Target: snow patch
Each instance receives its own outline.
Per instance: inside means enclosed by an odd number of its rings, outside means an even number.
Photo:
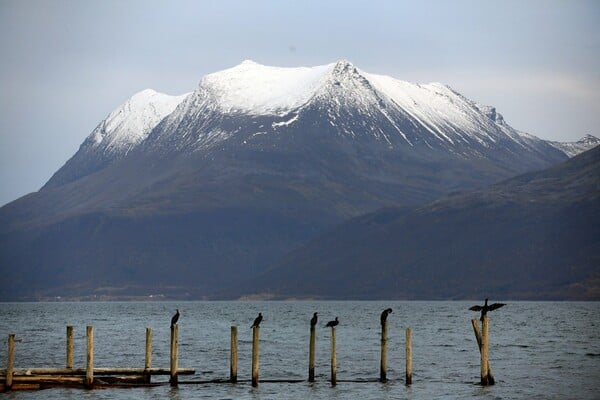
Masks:
[[[272,123],[272,127],[275,129],[279,127],[286,126],[287,126],[293,123],[298,120],[298,114],[295,115],[295,116],[287,121],[281,122],[276,122]]]

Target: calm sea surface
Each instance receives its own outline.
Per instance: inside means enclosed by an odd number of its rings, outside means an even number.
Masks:
[[[58,389],[0,394],[0,398],[15,399],[359,399],[600,399],[600,303],[558,302],[509,302],[507,306],[490,314],[490,362],[496,381],[496,386],[484,387],[479,386],[479,353],[470,322],[477,314],[467,310],[472,302],[105,302],[75,303],[0,303],[0,369],[6,366],[6,339],[9,333],[17,334],[15,367],[65,367],[65,326],[75,326],[75,367],[85,367],[85,326],[94,325],[95,367],[144,367],[145,327],[153,328],[153,367],[169,367],[169,322],[176,307],[180,309],[179,334],[179,365],[196,369],[196,376],[181,376],[180,381],[228,378],[230,326],[238,325],[238,379],[249,380],[251,371],[251,323],[259,311],[265,316],[261,326],[260,379],[306,379],[308,366],[308,322],[314,311],[318,311],[320,318],[317,339],[316,383],[262,383],[256,389],[248,383],[163,386],[149,388],[100,390]],[[388,383],[368,382],[343,382],[349,380],[377,379],[379,372],[380,338],[379,313],[389,306],[395,311],[389,316]],[[332,388],[329,383],[329,331],[322,326],[337,315],[341,322],[336,331],[338,374],[338,385]],[[404,358],[405,330],[408,326],[412,329],[413,351],[413,386],[404,386]],[[154,381],[165,380],[169,377],[156,377]]]

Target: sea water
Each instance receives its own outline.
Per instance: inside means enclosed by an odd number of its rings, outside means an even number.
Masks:
[[[473,302],[333,301],[300,301],[295,302],[96,302],[0,303],[0,368],[6,368],[7,334],[16,333],[15,368],[36,367],[64,367],[66,360],[66,325],[73,325],[75,332],[75,367],[85,368],[86,325],[94,326],[94,367],[144,367],[146,326],[153,329],[153,367],[169,367],[170,320],[176,308],[180,309],[179,330],[179,366],[197,370],[194,376],[180,376],[180,382],[229,378],[230,326],[238,326],[238,384],[182,384],[175,388],[165,385],[147,388],[91,390],[56,388],[39,391],[16,391],[0,396],[9,399],[359,399],[600,399],[600,302],[507,302],[506,306],[490,313],[489,359],[497,384],[486,387],[479,386],[480,356],[470,320],[480,315],[468,310]],[[260,332],[260,379],[275,380],[306,379],[308,374],[309,321],[315,311],[319,313],[317,332],[315,383],[261,383],[255,389],[250,386],[252,333],[249,326],[260,311],[264,317]],[[379,314],[388,306],[394,309],[388,320],[388,383],[379,383],[380,331]],[[336,331],[338,384],[333,388],[329,382],[330,330],[323,325],[337,316],[341,322]],[[408,326],[412,329],[413,385],[404,385],[405,351],[405,330]],[[169,377],[153,377],[153,381],[166,381]]]

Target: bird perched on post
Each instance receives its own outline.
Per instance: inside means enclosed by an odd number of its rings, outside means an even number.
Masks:
[[[313,316],[310,321],[310,326],[312,327],[316,326],[318,318],[317,316],[317,312],[314,312]]]
[[[326,325],[326,327],[330,327],[332,328],[338,325],[339,323],[338,317],[336,317],[335,320],[329,321]]]
[[[469,308],[469,310],[474,311],[481,311],[481,315],[480,320],[483,321],[484,315],[485,317],[488,311],[492,311],[504,306],[505,305],[507,304],[502,303],[494,303],[490,305],[488,305],[488,299],[486,298],[483,306],[476,305]]]
[[[380,321],[381,319],[381,325],[383,326],[387,320],[388,314],[392,313],[392,309],[390,308],[386,308],[381,314]]]
[[[171,327],[172,327],[176,324],[180,316],[179,310],[177,309],[176,308],[176,312],[173,316],[171,320]]]
[[[258,316],[255,319],[251,327],[252,328],[258,328],[263,318],[262,314],[259,312]]]

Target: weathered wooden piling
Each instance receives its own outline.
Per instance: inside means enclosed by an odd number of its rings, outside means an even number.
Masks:
[[[152,338],[153,332],[151,328],[147,327],[146,330],[145,354],[145,359],[144,370],[149,371],[152,366]],[[151,383],[151,374],[146,372],[144,375],[146,383]]]
[[[337,384],[337,369],[336,348],[336,339],[335,328],[333,325],[331,328],[331,385],[334,386]]]
[[[381,324],[381,346],[380,369],[380,382],[386,382],[387,380],[387,330],[387,320],[383,320]]]
[[[485,386],[489,385],[488,364],[488,344],[489,322],[489,318],[484,315],[482,323],[481,348],[481,384]]]
[[[309,373],[308,382],[315,382],[315,356],[316,334],[316,328],[313,324],[310,328],[309,351]]]
[[[479,328],[479,324],[477,319],[473,319],[471,320],[478,347],[481,353],[482,346],[482,342],[481,333]],[[488,359],[487,365],[488,383],[490,385],[494,385],[495,383],[495,379],[494,379],[492,371],[491,366]]]
[[[406,327],[406,362],[405,385],[412,385],[412,346],[411,329]]]
[[[170,386],[177,386],[178,384],[178,325],[174,323],[171,327],[171,332],[170,355]]]
[[[230,360],[230,383],[237,383],[237,375],[238,353],[237,326],[231,326]]]
[[[145,363],[144,368],[149,370],[152,366],[152,339],[153,333],[152,329],[148,327],[147,329],[146,327],[145,358]]]
[[[258,326],[254,326],[253,329],[252,355],[252,387],[258,387],[259,371],[259,335],[260,329]]]
[[[7,366],[6,370],[5,383],[5,391],[10,391],[12,388],[13,379],[14,365],[14,360],[15,334],[9,334],[8,339]]]
[[[74,362],[74,335],[73,326],[67,326],[66,329],[66,368],[71,369],[73,368]]]
[[[94,381],[94,347],[93,326],[87,326],[86,329],[87,346],[86,347],[86,369],[85,386],[92,389]]]

